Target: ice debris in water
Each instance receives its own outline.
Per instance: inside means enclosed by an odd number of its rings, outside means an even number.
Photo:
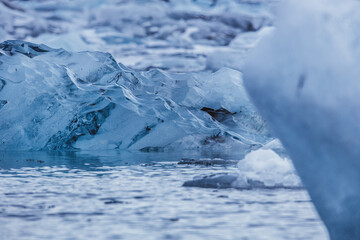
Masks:
[[[219,158],[210,159],[208,158],[193,159],[187,158],[183,158],[177,163],[180,165],[201,165],[205,166],[224,165],[233,165],[237,163],[239,161],[235,160],[227,160]]]
[[[215,174],[207,176],[198,176],[193,178],[195,179],[188,181],[187,181],[182,185],[185,187],[191,187],[212,188],[229,188],[233,187],[233,183],[237,180],[237,175],[233,174],[226,173],[222,174]]]
[[[255,104],[268,122],[269,126],[279,138],[289,154],[321,217],[328,229],[331,239],[360,239],[360,192],[359,188],[360,176],[360,113],[360,86],[359,75],[360,44],[359,17],[360,5],[359,1],[343,0],[345,1],[325,0],[315,1],[305,0],[303,1],[283,1],[279,10],[276,29],[256,46],[247,61],[244,73],[245,84]]]
[[[155,70],[144,72],[136,72],[116,62],[110,54],[99,52],[85,52],[73,53],[60,49],[53,49],[46,46],[22,41],[7,41],[0,44],[0,84],[1,115],[0,130],[1,136],[0,149],[49,149],[53,150],[70,149],[130,149],[148,151],[172,148],[203,148],[221,145],[225,148],[233,146],[242,149],[253,149],[261,146],[272,138],[267,131],[264,122],[250,103],[242,83],[241,73],[230,69],[224,68],[214,73],[178,74]]]
[[[255,186],[274,187],[283,187],[292,188],[301,187],[301,182],[290,160],[285,157],[281,157],[271,149],[258,149],[247,154],[243,160],[239,161],[238,166],[239,175],[236,181],[232,184],[237,187]]]
[[[184,186],[191,187],[218,188],[236,188],[241,189],[264,188],[290,188],[294,189],[298,188],[302,188],[302,184],[290,160],[286,157],[281,157],[271,149],[265,149],[261,148],[247,154],[244,159],[238,162],[238,173],[229,173],[215,174],[207,176],[198,176],[191,180],[184,183]]]

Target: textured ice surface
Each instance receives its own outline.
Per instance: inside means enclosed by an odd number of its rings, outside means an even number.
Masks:
[[[154,70],[142,73],[131,70],[116,62],[110,54],[98,52],[85,52],[73,53],[60,49],[52,49],[44,45],[38,45],[21,41],[7,41],[0,44],[1,119],[0,126],[1,138],[0,149],[49,149],[53,150],[77,148],[82,149],[133,149],[147,151],[161,151],[167,148],[228,148],[232,146],[242,150],[257,148],[271,139],[266,129],[264,122],[258,115],[249,101],[242,83],[241,73],[224,67],[215,73],[199,73],[177,74]]]
[[[263,39],[253,52],[248,60],[244,73],[245,83],[253,100],[290,155],[299,174],[308,190],[321,217],[328,228],[331,239],[360,239],[360,193],[358,184],[360,180],[360,142],[359,138],[360,132],[359,98],[360,86],[359,77],[360,41],[358,28],[360,21],[358,13],[360,9],[358,1],[309,1],[288,1],[279,11],[278,23],[275,31],[269,36]]]
[[[237,166],[239,171],[231,173],[219,173],[211,175],[197,176],[193,179],[185,182],[183,186],[192,187],[215,188],[259,189],[267,189],[286,188],[293,189],[302,188],[302,184],[290,160],[286,157],[281,157],[266,146],[247,154],[243,160],[238,161]],[[207,166],[215,165],[220,163],[220,160],[213,159],[214,164],[208,164]],[[226,161],[224,159],[222,165],[226,165]]]
[[[281,157],[271,149],[258,149],[247,154],[244,159],[239,161],[238,166],[239,175],[237,179],[233,184],[236,187],[259,187],[276,188],[280,187],[289,188],[298,188],[302,186],[301,182],[295,171],[294,167],[289,159],[285,157]]]
[[[213,5],[212,1],[202,0],[195,1],[191,0],[171,1],[151,0],[81,0],[77,1],[65,0],[48,0],[18,1],[0,0],[0,41],[12,39],[25,40],[37,43],[43,43],[56,48],[61,47],[70,51],[94,50],[111,53],[117,61],[138,70],[148,70],[154,68],[179,72],[199,71],[206,69],[215,71],[223,67],[241,68],[243,64],[243,55],[256,38],[262,35],[263,31],[256,31],[272,24],[272,16],[267,12],[269,1],[244,1],[222,0]],[[242,37],[242,33],[248,33],[246,38]]]

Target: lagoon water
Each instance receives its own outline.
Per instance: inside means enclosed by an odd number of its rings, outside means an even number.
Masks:
[[[223,189],[188,187],[181,186],[184,182],[200,175],[237,172],[237,166],[218,166],[180,165],[176,163],[183,157],[187,157],[187,153],[137,153],[111,152],[84,153],[80,152],[56,153],[38,152],[0,152],[0,240],[39,239],[314,239],[318,240],[327,239],[327,233],[312,204],[305,189],[264,189],[242,190],[231,188]]]

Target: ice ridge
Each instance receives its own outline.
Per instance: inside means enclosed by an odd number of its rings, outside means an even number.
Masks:
[[[109,53],[95,52],[81,52],[75,53],[18,40],[4,42],[0,44],[0,113],[1,117],[0,128],[1,136],[0,149],[35,149],[63,150],[68,149],[118,149],[143,150],[177,148],[200,148],[217,145],[228,147],[235,146],[244,149],[252,149],[261,146],[272,138],[266,129],[265,123],[252,106],[243,87],[241,72],[225,68],[213,73],[193,73],[179,74],[155,70],[144,72],[138,72],[117,63]]]

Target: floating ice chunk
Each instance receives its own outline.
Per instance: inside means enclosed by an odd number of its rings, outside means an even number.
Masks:
[[[288,158],[283,158],[270,149],[260,149],[253,151],[246,155],[245,158],[238,163],[239,175],[237,179],[233,184],[234,187],[245,187],[247,186],[252,187],[252,185],[256,184],[260,186],[272,188],[280,187],[297,188],[302,186],[299,178],[291,162]]]
[[[198,176],[191,180],[185,182],[183,186],[192,187],[217,188],[235,188],[242,189],[265,188],[273,189],[282,188],[290,188],[295,189],[302,188],[302,184],[291,162],[288,158],[282,157],[270,149],[258,149],[247,154],[243,160],[238,161],[238,173],[224,173],[207,176]],[[218,161],[202,161],[189,160],[180,162],[182,164],[202,164],[206,166],[211,166],[218,163],[227,164],[226,160]],[[227,161],[233,164],[233,161]]]
[[[215,174],[213,175],[207,176],[203,176],[195,177],[193,180],[187,181],[182,185],[185,187],[191,187],[210,188],[229,188],[233,187],[233,183],[237,180],[237,175],[231,174]]]
[[[329,0],[307,1],[287,1],[282,3],[283,7],[279,9],[276,29],[261,41],[250,55],[244,71],[245,83],[254,102],[267,121],[270,127],[281,141],[289,154],[321,217],[328,229],[331,239],[360,239],[360,170],[360,117],[359,113],[360,71],[359,65],[360,53],[360,32],[358,28],[360,21],[359,13],[360,5],[358,1],[337,1]]]

